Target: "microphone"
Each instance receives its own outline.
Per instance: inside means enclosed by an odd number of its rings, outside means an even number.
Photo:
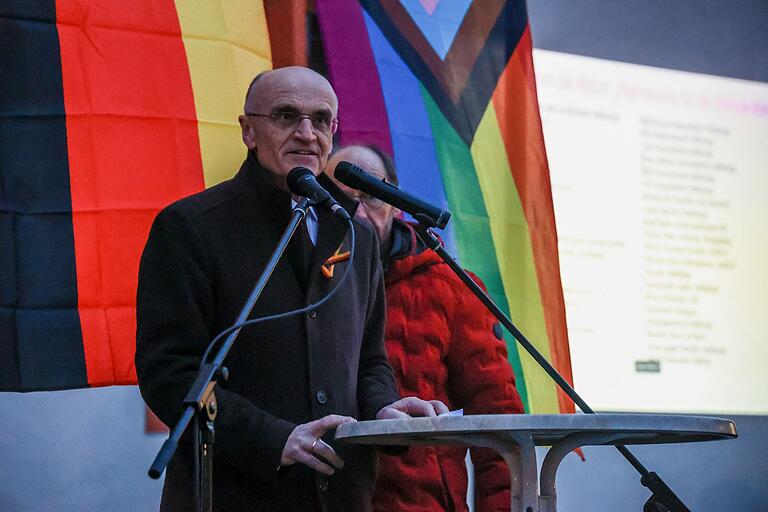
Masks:
[[[396,186],[368,173],[361,168],[347,161],[341,161],[336,167],[334,174],[335,178],[349,187],[366,193],[402,210],[408,213],[421,224],[427,227],[445,228],[451,216],[450,210],[443,210],[438,207],[425,202],[401,190]]]
[[[312,205],[318,205],[330,211],[337,216],[347,221],[351,218],[344,208],[340,206],[336,200],[318,183],[313,173],[308,169],[304,167],[296,167],[289,172],[286,178],[288,187],[293,194],[308,198]]]

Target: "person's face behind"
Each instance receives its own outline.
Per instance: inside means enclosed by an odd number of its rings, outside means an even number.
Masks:
[[[357,208],[355,216],[373,226],[378,236],[381,245],[389,244],[392,228],[393,220],[400,210],[386,203],[371,197],[364,193],[350,188],[335,180],[339,187],[351,197],[359,201],[361,205]],[[388,179],[383,163],[376,153],[364,147],[352,146],[341,150],[334,154],[328,165],[331,174],[335,171],[336,165],[342,161],[347,161],[360,167],[380,179]]]
[[[244,142],[248,148],[254,150],[261,165],[273,174],[275,184],[282,189],[287,189],[285,177],[294,167],[306,167],[317,175],[325,168],[332,145],[332,138],[337,116],[337,99],[329,83],[313,71],[302,68],[283,68],[267,74],[256,83],[246,104],[245,115],[239,117]],[[262,114],[257,116],[249,114]]]

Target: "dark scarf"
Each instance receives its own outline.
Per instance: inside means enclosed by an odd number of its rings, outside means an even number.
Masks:
[[[382,253],[382,265],[385,273],[393,261],[404,258],[408,256],[420,254],[428,248],[415,233],[413,229],[408,223],[400,219],[394,218],[390,238],[390,245],[386,257]]]

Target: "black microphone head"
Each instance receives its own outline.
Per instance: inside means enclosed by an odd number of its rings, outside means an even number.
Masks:
[[[289,190],[294,194],[300,196],[306,196],[307,192],[305,188],[300,185],[299,182],[307,178],[307,176],[315,177],[311,170],[305,167],[295,167],[287,174],[286,179]]]
[[[337,180],[349,187],[366,193],[383,201],[409,214],[422,225],[442,229],[446,226],[451,214],[448,210],[444,210],[409,194],[398,187],[377,175],[370,174],[360,167],[347,161],[342,161],[337,164],[334,175]]]
[[[298,196],[307,197],[312,205],[319,205],[329,210],[342,219],[349,220],[351,216],[337,202],[318,182],[315,175],[310,169],[303,167],[296,167],[290,171],[286,177],[286,181],[289,189],[293,194]]]
[[[355,184],[359,183],[359,179],[354,179],[360,177],[365,171],[357,165],[347,161],[340,161],[337,165],[334,171],[334,177],[339,181],[352,188],[355,188]]]

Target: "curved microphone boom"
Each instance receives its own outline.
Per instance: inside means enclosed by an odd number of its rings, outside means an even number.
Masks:
[[[383,201],[409,214],[422,225],[428,228],[433,227],[440,229],[445,228],[451,216],[450,211],[441,209],[438,207],[425,202],[401,190],[396,186],[386,181],[368,173],[361,168],[347,161],[340,161],[336,167],[334,174],[335,178],[349,187],[366,193]]]
[[[308,168],[302,167],[296,167],[289,172],[286,178],[288,187],[293,194],[304,197],[307,197],[312,205],[317,205],[327,209],[339,217],[347,220],[351,218],[343,207],[318,183],[314,174]]]

